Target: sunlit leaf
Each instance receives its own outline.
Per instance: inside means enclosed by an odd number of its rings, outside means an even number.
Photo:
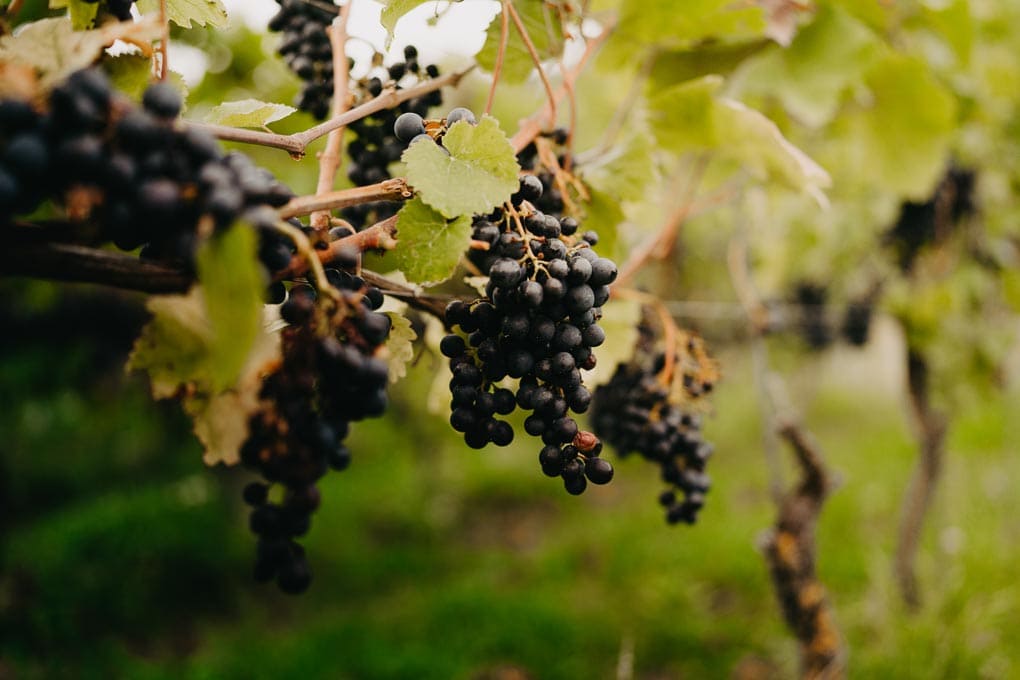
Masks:
[[[202,26],[222,27],[227,25],[228,17],[225,6],[221,0],[167,0],[167,16],[170,21],[185,28],[192,28],[192,22]],[[159,12],[159,0],[137,0],[137,6],[140,12],[144,13]]]
[[[298,110],[288,105],[266,102],[255,99],[246,99],[237,101],[227,102],[216,106],[206,115],[206,122],[227,126],[251,128],[263,128],[274,122],[281,120]]]
[[[506,201],[517,188],[519,167],[512,147],[496,120],[490,116],[483,116],[476,126],[462,120],[451,126],[443,138],[443,148],[426,140],[415,141],[403,153],[402,160],[406,164],[408,180],[424,202],[449,218],[487,212]]]

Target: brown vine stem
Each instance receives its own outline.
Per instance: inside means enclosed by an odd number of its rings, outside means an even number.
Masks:
[[[161,81],[166,79],[168,71],[168,56],[170,36],[170,30],[169,19],[167,15],[167,0],[160,0],[159,7],[159,19],[161,26],[161,32],[159,53],[160,55],[159,78]]]
[[[284,150],[294,156],[303,156],[308,145],[338,128],[343,127],[379,111],[396,106],[403,102],[436,90],[448,85],[455,86],[474,66],[467,69],[428,80],[409,88],[398,90],[392,87],[385,88],[378,96],[337,116],[304,131],[287,135],[263,131],[192,121],[185,123],[190,127],[203,130],[222,140],[257,145]]]
[[[395,238],[397,217],[393,216],[362,231],[329,243],[327,248],[314,248],[315,265],[306,253],[300,252],[292,258],[290,266],[275,275],[273,280],[284,280],[304,275],[310,270],[330,263],[347,253],[354,251],[360,253],[372,249],[391,250],[397,245]]]
[[[778,425],[777,431],[791,447],[801,471],[800,482],[782,497],[775,526],[762,536],[762,546],[785,621],[797,638],[800,646],[801,678],[813,680],[836,680],[845,677],[845,654],[825,589],[817,578],[815,530],[822,507],[833,486],[821,455],[815,443],[801,427],[791,420]]]
[[[151,294],[185,293],[195,281],[193,273],[153,262],[148,262],[132,255],[79,245],[48,242],[16,241],[8,244],[4,259],[0,257],[0,276],[23,276],[68,282],[97,284]],[[444,320],[445,308],[452,296],[425,294],[364,269],[361,274],[368,283],[379,288],[385,294],[402,300],[410,306]],[[332,246],[340,245],[368,248],[385,247],[387,231],[393,224],[380,223],[351,237],[333,242]],[[319,263],[327,261],[330,256],[326,251],[318,251],[309,247],[315,254]],[[303,233],[295,229],[297,233],[287,232],[289,236],[308,242]],[[309,261],[301,255],[301,260],[307,268]]]
[[[428,313],[436,317],[441,321],[445,321],[445,309],[448,303],[454,298],[450,296],[426,294],[421,294],[417,290],[393,281],[369,270],[361,270],[361,276],[367,283],[377,288],[385,294],[403,301],[411,307]]]
[[[698,186],[710,159],[707,154],[701,154],[695,161],[680,204],[671,212],[656,233],[634,252],[621,269],[616,284],[625,285],[652,259],[664,259],[672,253],[681,226],[690,215],[695,205],[695,199]]]
[[[326,30],[331,44],[334,78],[334,93],[332,105],[332,115],[334,119],[343,115],[349,108],[348,80],[349,76],[348,64],[346,56],[347,22],[354,0],[348,0],[343,6],[339,15]],[[341,160],[344,126],[339,126],[328,133],[326,147],[319,157],[319,173],[316,191],[316,196],[322,196],[332,191]],[[330,211],[321,209],[311,213],[310,224],[318,240],[325,240],[325,234],[329,227]]]
[[[0,259],[0,274],[7,276],[25,276],[59,281],[102,284],[124,289],[154,294],[184,293],[193,281],[192,276],[180,270],[145,261],[130,255],[73,244],[48,242],[16,242],[6,245],[4,258]]]
[[[548,78],[537,50],[513,3],[513,0],[505,0],[503,4],[505,11],[509,12],[509,16],[521,38],[534,64],[547,95],[548,118],[550,125],[554,125],[557,118],[557,97]]]
[[[669,386],[672,382],[674,375],[677,335],[677,326],[670,312],[661,299],[652,294],[630,288],[613,286],[612,295],[619,298],[634,300],[654,310],[663,329],[664,353],[664,365],[658,376],[659,383],[664,386]]]
[[[413,192],[404,178],[391,178],[380,183],[334,191],[319,195],[297,197],[280,208],[278,212],[281,218],[288,218],[309,215],[318,211],[328,211],[365,203],[386,200],[405,200],[412,196]]]
[[[23,0],[12,0],[8,7],[6,11],[6,16],[10,17],[14,17],[18,12],[23,4]]]
[[[505,57],[509,34],[509,24],[508,13],[506,9],[509,0],[503,0],[502,4],[501,19],[500,40],[492,75],[492,83],[488,95],[484,113],[490,114],[493,106],[496,90],[499,82]]]
[[[909,609],[916,612],[922,604],[917,578],[915,563],[927,510],[930,505],[941,471],[945,452],[944,441],[947,430],[947,419],[930,404],[929,369],[927,358],[919,351],[909,347],[907,355],[907,373],[909,398],[917,425],[919,444],[919,454],[916,467],[904,498],[895,561],[895,573],[902,598]]]
[[[517,131],[511,139],[511,144],[515,152],[520,152],[538,136],[543,128],[543,121],[549,118],[548,101],[542,109],[523,121],[521,123]],[[611,19],[605,25],[600,33],[595,37],[587,42],[584,52],[578,62],[569,73],[564,74],[564,78],[570,78],[575,81],[596,51],[608,38],[615,26],[615,22]],[[563,99],[567,93],[567,88],[561,86],[555,93],[551,101],[557,102]]]

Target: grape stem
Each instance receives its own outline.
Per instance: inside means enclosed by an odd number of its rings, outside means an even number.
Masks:
[[[492,75],[492,82],[489,92],[484,113],[490,114],[493,106],[496,91],[500,78],[505,57],[509,34],[509,24],[508,13],[506,9],[509,0],[502,1],[500,40]]]
[[[158,51],[160,55],[158,76],[160,80],[165,80],[168,72],[168,55],[170,36],[170,30],[169,19],[167,13],[167,0],[160,0],[159,7],[159,19],[161,26],[160,47]]]
[[[349,0],[343,6],[339,15],[326,30],[331,44],[334,78],[334,92],[332,106],[332,119],[340,118],[349,108],[348,82],[349,78],[348,62],[346,57],[347,23],[354,0]],[[319,173],[316,191],[316,196],[322,196],[332,191],[337,173],[342,161],[343,134],[345,126],[341,125],[328,133],[326,149],[319,154]],[[310,225],[314,231],[317,240],[326,240],[326,233],[329,228],[329,209],[320,209],[311,214]]]
[[[549,126],[554,126],[557,118],[557,97],[553,90],[536,48],[514,5],[512,0],[503,0],[503,11],[507,12],[521,38],[534,64],[547,95],[547,106]]]
[[[544,105],[542,109],[523,121],[511,140],[511,144],[515,151],[519,153],[533,141],[542,131],[544,121],[549,119],[549,104],[558,102],[567,95],[568,88],[562,85],[555,93],[552,99]],[[564,75],[565,79],[575,81],[593,55],[609,36],[615,27],[615,21],[609,20],[599,34],[587,42],[584,52],[572,70]]]
[[[324,268],[317,251],[313,246],[303,231],[285,221],[279,220],[274,226],[277,230],[291,240],[294,244],[300,257],[306,262],[307,271],[311,271],[318,289],[325,293],[335,301],[339,303],[342,299],[339,293],[329,282],[326,276]]]
[[[328,211],[365,203],[388,200],[392,201],[408,199],[414,194],[404,178],[391,178],[380,183],[334,191],[312,196],[304,196],[293,199],[278,210],[283,219],[311,214],[317,211]]]
[[[612,295],[619,298],[634,300],[652,309],[658,318],[663,331],[664,363],[662,370],[658,373],[657,378],[660,385],[667,387],[671,385],[675,376],[675,365],[678,331],[676,324],[668,309],[661,299],[652,294],[630,288],[613,286]]]
[[[275,275],[274,280],[288,280],[305,274],[315,267],[311,259],[320,267],[330,263],[353,250],[361,253],[367,250],[379,249],[388,250],[393,249],[397,243],[395,237],[397,216],[393,216],[362,231],[329,243],[327,249],[312,248],[316,257],[310,259],[307,253],[300,252],[293,257],[289,266]]]
[[[415,289],[396,282],[369,270],[361,270],[361,276],[367,283],[377,288],[386,295],[403,301],[411,307],[430,314],[445,322],[445,311],[447,304],[455,297],[443,295],[422,294]]]
[[[284,150],[297,157],[303,156],[308,145],[338,128],[343,127],[380,111],[397,106],[405,101],[418,97],[446,86],[454,86],[475,67],[472,66],[463,70],[424,81],[409,88],[398,90],[391,86],[384,88],[379,95],[364,103],[307,130],[289,135],[187,120],[186,126],[205,131],[218,139],[256,145]]]

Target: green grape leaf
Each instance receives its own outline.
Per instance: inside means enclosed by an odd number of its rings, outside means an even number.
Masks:
[[[717,76],[708,76],[663,90],[651,100],[650,122],[660,145],[676,153],[692,151],[711,151],[720,159],[738,162],[759,179],[775,179],[793,188],[819,196],[819,190],[830,185],[830,177],[820,166],[786,139],[776,125],[763,114],[736,101],[718,95],[723,80]]]
[[[99,3],[89,3],[82,0],[49,0],[49,9],[56,9],[67,8],[74,30],[86,30],[94,27],[95,19],[98,13]]]
[[[128,361],[128,370],[145,370],[149,375],[153,398],[182,397],[184,409],[193,419],[196,434],[206,447],[205,459],[208,464],[237,462],[237,448],[246,436],[248,418],[258,405],[258,393],[261,376],[279,357],[279,334],[267,331],[261,295],[264,283],[255,253],[256,237],[252,229],[238,225],[204,243],[197,253],[198,285],[193,286],[187,295],[153,296],[146,305],[153,317],[137,339]]]
[[[957,120],[957,103],[955,98],[936,78],[927,64],[919,59],[894,54],[890,54],[874,64],[865,81],[871,96],[866,105],[840,116],[835,122],[833,135],[855,140],[854,144],[847,144],[847,157],[842,160],[860,176],[872,178],[887,189],[913,200],[921,200],[927,197],[944,170]]]
[[[398,213],[397,224],[398,245],[391,253],[394,267],[403,272],[409,281],[420,284],[435,283],[448,279],[453,273],[462,255],[468,247],[471,233],[471,216],[466,214],[452,219],[448,219],[425,203],[420,197],[416,197],[404,205]]]
[[[695,49],[679,49],[664,51],[655,55],[650,78],[650,86],[656,90],[668,87],[681,82],[711,74],[728,76],[753,56],[773,45],[771,41],[763,39],[749,42],[730,44],[711,43],[700,45]]]
[[[736,3],[731,0],[686,0],[681,7],[669,2],[650,3],[645,0],[624,0],[619,24],[607,43],[599,62],[607,68],[628,67],[636,62],[635,46],[672,49],[685,48],[701,42],[737,42],[762,36],[767,28],[767,17],[761,3]]]
[[[265,102],[255,99],[246,99],[237,101],[228,102],[215,106],[205,117],[206,122],[222,125],[247,128],[265,128],[271,123],[279,121],[294,113],[297,109],[288,105]]]
[[[484,114],[476,126],[460,120],[450,127],[443,138],[444,147],[422,140],[411,144],[403,153],[402,160],[406,165],[407,179],[425,203],[449,218],[487,212],[504,203],[519,186],[519,168],[512,146],[495,118]]]
[[[866,25],[838,8],[822,5],[812,23],[801,30],[788,48],[772,47],[747,62],[740,72],[737,88],[740,92],[753,95],[775,95],[795,118],[811,127],[820,127],[835,118],[843,94],[862,81],[865,73],[880,55],[880,40]]]
[[[149,373],[151,391],[154,398],[162,399],[174,397],[182,385],[193,383],[212,383],[207,374],[208,348],[211,341],[211,333],[204,304],[203,294],[199,287],[193,287],[187,295],[152,296],[146,306],[153,318],[144,328],[135,343],[127,364],[128,370],[145,370]]]
[[[402,17],[430,0],[378,0],[384,6],[381,13],[380,21],[382,26],[386,29],[387,33],[385,45],[388,50],[392,42],[396,25]]]
[[[140,100],[145,90],[152,81],[152,63],[150,59],[140,55],[127,54],[112,58],[103,60],[102,66],[116,89],[136,101]]]
[[[40,83],[44,88],[51,87],[73,72],[91,65],[103,55],[105,48],[119,39],[129,39],[136,42],[150,42],[160,37],[160,28],[154,21],[124,22],[112,22],[94,30],[74,31],[71,20],[66,17],[45,18],[25,25],[16,35],[0,36],[0,61],[23,64],[33,67],[40,77]]]
[[[562,0],[555,2],[544,0],[515,0],[513,4],[531,40],[540,59],[544,61],[558,56],[563,52],[565,31],[560,18],[560,8],[564,9],[571,4]],[[534,61],[514,23],[510,21],[508,27],[507,42],[500,76],[501,80],[511,83],[520,83],[527,79],[535,66]],[[498,14],[489,25],[484,45],[476,57],[479,65],[491,74],[496,64],[502,34],[502,16]]]
[[[199,248],[196,256],[198,279],[204,291],[204,300],[212,333],[208,348],[210,353],[212,386],[216,390],[222,390],[236,381],[248,353],[261,329],[264,281],[263,272],[256,256],[257,238],[255,231],[244,225],[235,225],[222,234],[209,239]]]
[[[407,376],[407,366],[414,356],[413,341],[418,337],[409,320],[402,314],[394,312],[386,312],[392,323],[390,332],[385,345],[388,354],[389,376],[390,383],[394,383]]]
[[[170,21],[184,28],[192,28],[192,21],[202,26],[223,27],[227,25],[228,17],[226,9],[221,0],[167,0],[167,16]],[[138,0],[137,5],[141,13],[159,12],[159,0]]]

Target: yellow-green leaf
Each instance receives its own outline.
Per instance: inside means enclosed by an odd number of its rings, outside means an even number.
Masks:
[[[414,357],[413,342],[417,336],[410,322],[404,315],[393,312],[386,312],[392,323],[390,332],[385,345],[387,352],[389,371],[389,382],[394,383],[406,376],[408,364]]]
[[[235,383],[261,327],[264,282],[261,267],[256,257],[257,237],[254,230],[244,225],[235,225],[222,234],[212,237],[199,248],[196,258],[198,277],[202,287],[211,333],[209,346],[211,387],[217,392]]]
[[[36,69],[43,87],[51,87],[76,70],[89,66],[99,59],[106,47],[120,39],[130,39],[137,42],[149,42],[159,37],[161,28],[153,21],[125,22],[108,23],[96,30],[75,31],[70,20],[65,17],[43,19],[26,25],[16,34],[0,37],[0,61],[25,64]]]
[[[487,212],[505,202],[518,187],[519,168],[512,146],[494,118],[485,114],[475,126],[462,120],[451,126],[443,138],[444,149],[426,140],[415,141],[403,153],[402,160],[406,164],[408,181],[420,195],[423,201],[448,218]]]
[[[203,26],[222,27],[227,25],[228,16],[224,5],[221,0],[167,0],[167,15],[169,20],[176,24],[185,28],[191,28],[193,22]],[[138,0],[137,5],[141,13],[159,12],[159,0]]]
[[[288,105],[266,102],[255,99],[246,99],[221,104],[214,107],[206,116],[206,122],[235,127],[256,128],[263,128],[294,113],[297,109]]]

